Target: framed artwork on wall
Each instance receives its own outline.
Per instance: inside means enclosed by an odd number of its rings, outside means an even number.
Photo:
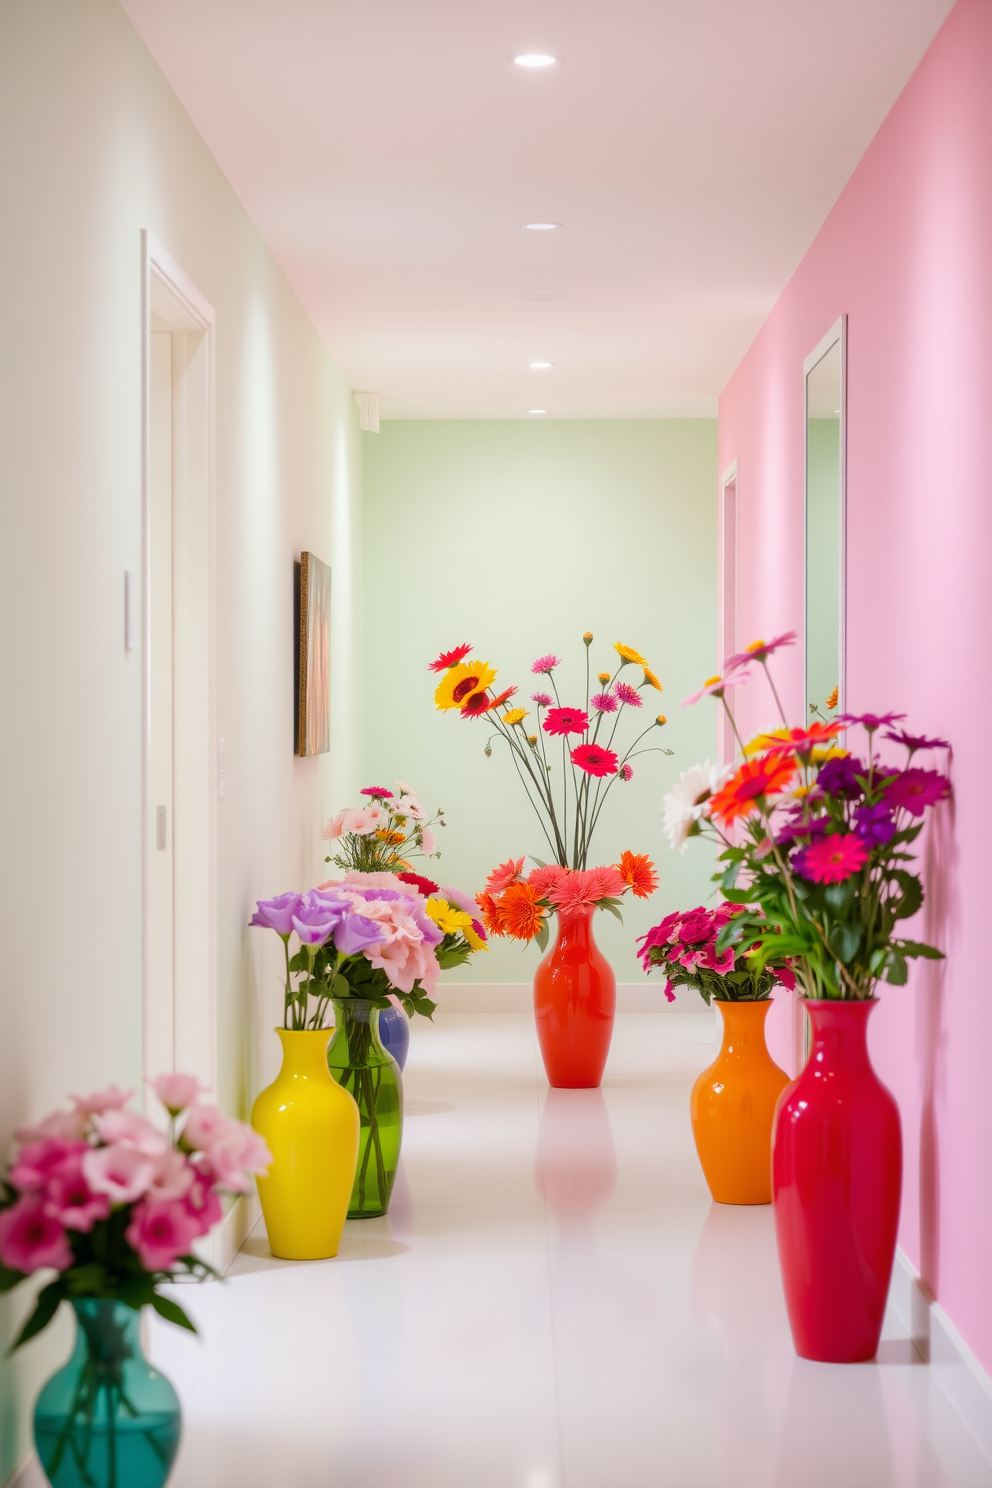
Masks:
[[[330,626],[331,568],[311,553],[304,551],[297,569],[298,582],[296,611],[297,653],[296,690],[296,753],[300,758],[327,752],[330,748]]]

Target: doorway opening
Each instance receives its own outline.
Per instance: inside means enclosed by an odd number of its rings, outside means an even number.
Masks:
[[[213,309],[169,256],[147,233],[143,234],[144,303],[143,527],[144,531],[143,592],[143,1003],[145,1075],[180,1069],[195,1074],[206,1087],[216,1090],[215,852],[215,793],[213,789],[212,642],[212,407]]]

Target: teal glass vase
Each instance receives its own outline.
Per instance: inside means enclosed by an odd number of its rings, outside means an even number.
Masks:
[[[328,1050],[328,1064],[332,1077],[355,1098],[360,1114],[358,1164],[347,1217],[352,1219],[377,1217],[387,1212],[400,1152],[403,1117],[402,1077],[397,1063],[383,1047],[378,1034],[379,1013],[374,1003],[363,998],[335,999],[335,1032]]]
[[[144,1359],[139,1332],[140,1313],[120,1302],[100,1299],[81,1299],[72,1303],[76,1321],[76,1343],[69,1361],[43,1385],[34,1410],[34,1440],[39,1461],[52,1488],[162,1488],[169,1475],[182,1435],[179,1399],[170,1382]]]

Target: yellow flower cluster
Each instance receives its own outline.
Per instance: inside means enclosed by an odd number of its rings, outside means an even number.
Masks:
[[[472,919],[469,914],[439,898],[432,897],[427,900],[425,908],[428,916],[444,934],[461,935],[474,951],[488,949],[487,945],[478,935],[473,926]]]

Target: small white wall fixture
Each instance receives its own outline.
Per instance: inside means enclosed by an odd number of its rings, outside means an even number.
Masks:
[[[216,792],[213,656],[213,412],[214,310],[179,266],[148,232],[142,234],[143,302],[143,563],[142,582],[143,738],[143,977],[144,1063],[146,1076],[177,1068],[194,1073],[207,1088],[216,1089]]]

